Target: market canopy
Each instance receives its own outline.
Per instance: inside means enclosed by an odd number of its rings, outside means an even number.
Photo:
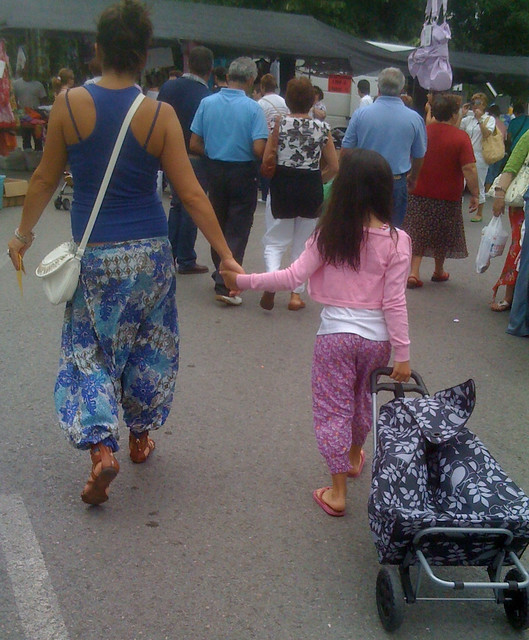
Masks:
[[[173,44],[177,41],[194,41],[213,47],[217,46],[258,56],[290,55],[308,62],[314,61],[338,63],[344,71],[352,72],[356,75],[372,72],[388,66],[398,66],[407,72],[407,51],[388,51],[325,24],[310,16],[278,12],[165,0],[151,0],[150,4],[156,44]],[[112,4],[109,0],[64,1],[60,0],[0,0],[0,33],[36,29],[57,33],[94,35],[97,18],[104,8]],[[486,55],[450,51],[450,63],[454,69],[491,75],[504,74],[529,77],[529,58]]]

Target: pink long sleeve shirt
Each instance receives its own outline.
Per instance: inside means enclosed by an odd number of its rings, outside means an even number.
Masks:
[[[267,273],[237,275],[237,286],[242,290],[248,289],[272,291],[293,290],[308,279],[308,292],[312,299],[325,305],[357,309],[382,310],[396,361],[404,362],[409,360],[409,343],[408,322],[405,293],[411,258],[411,240],[405,232],[397,229],[392,237],[389,228],[369,228],[362,250],[358,272],[346,266],[335,267],[324,262],[317,248],[315,237],[310,237],[301,256],[288,268]]]

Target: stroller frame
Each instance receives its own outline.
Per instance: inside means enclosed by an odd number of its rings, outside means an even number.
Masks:
[[[405,605],[423,601],[489,601],[504,605],[505,612],[511,626],[519,631],[529,628],[529,573],[521,563],[518,555],[510,547],[514,537],[512,532],[503,528],[469,527],[443,527],[437,526],[421,530],[414,537],[411,545],[400,565],[385,565],[379,570],[376,586],[376,597],[378,613],[383,627],[388,631],[395,631],[402,623],[405,611]],[[474,581],[444,580],[436,575],[423,552],[422,545],[429,540],[457,540],[464,536],[495,537],[497,545],[497,552],[487,569],[489,581]],[[392,368],[380,368],[371,372],[370,385],[372,400],[372,422],[375,454],[377,449],[377,423],[378,417],[377,396],[380,391],[388,391],[394,394],[394,398],[403,398],[408,393],[416,393],[427,397],[429,393],[420,375],[413,370],[411,376],[413,382],[406,383],[378,382],[378,376],[390,376]],[[462,591],[466,589],[492,589],[493,597],[420,597],[423,575],[427,576],[436,586],[454,591]],[[416,580],[412,581],[410,567],[415,564],[415,559],[419,560]],[[502,581],[501,577],[504,565],[513,566]]]

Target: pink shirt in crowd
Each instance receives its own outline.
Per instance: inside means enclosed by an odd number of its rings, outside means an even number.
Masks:
[[[308,279],[308,291],[312,299],[325,305],[359,309],[383,310],[395,360],[400,362],[409,361],[409,346],[408,321],[405,295],[411,255],[411,240],[405,232],[398,229],[391,235],[389,228],[368,228],[367,239],[363,247],[358,272],[346,266],[335,267],[323,262],[314,237],[310,237],[301,256],[288,268],[268,273],[237,275],[237,286],[242,290],[249,289],[274,291],[283,290],[292,291]]]

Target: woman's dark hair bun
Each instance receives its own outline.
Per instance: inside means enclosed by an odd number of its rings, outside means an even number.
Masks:
[[[108,67],[120,72],[127,72],[138,73],[142,68],[145,62],[148,48],[152,38],[153,28],[148,11],[144,4],[136,0],[121,0],[120,2],[107,8],[100,16],[96,40],[101,49],[103,67]]]

